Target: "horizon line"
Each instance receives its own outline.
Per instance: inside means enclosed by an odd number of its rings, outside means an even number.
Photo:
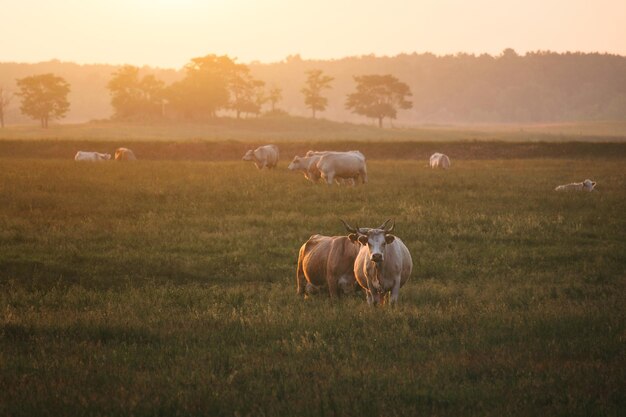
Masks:
[[[408,52],[400,52],[396,54],[384,54],[378,55],[375,53],[348,55],[337,58],[303,58],[300,53],[289,54],[281,60],[269,61],[254,59],[247,61],[239,61],[237,57],[227,54],[223,54],[208,52],[204,55],[200,55],[189,58],[188,62],[192,59],[208,55],[227,56],[234,60],[246,65],[273,65],[287,63],[291,61],[314,62],[333,62],[351,59],[376,58],[396,58],[401,56],[422,55],[429,55],[439,58],[464,56],[477,57],[488,56],[495,59],[500,59],[503,55],[504,51],[511,49],[520,57],[539,54],[573,55],[577,54],[584,55],[597,55],[614,56],[626,58],[626,56],[619,53],[604,51],[557,51],[548,49],[546,50],[529,50],[522,53],[517,52],[514,48],[505,48],[498,54],[492,54],[485,52],[472,52],[458,51],[454,53],[442,53],[440,54],[428,51],[420,52],[416,51]],[[140,68],[151,68],[165,70],[173,70],[177,71],[183,69],[186,63],[179,67],[148,64],[134,64],[126,62],[105,62],[72,60],[68,60],[61,58],[51,58],[47,59],[27,61],[19,60],[1,60],[0,64],[34,65],[50,63],[73,64],[81,66],[124,66],[128,65]]]

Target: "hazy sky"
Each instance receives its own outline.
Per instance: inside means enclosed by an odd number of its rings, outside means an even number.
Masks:
[[[606,52],[626,55],[626,0],[316,0],[0,0],[0,61],[35,62],[53,59],[83,63],[124,63],[179,68],[193,57],[210,53],[227,54],[244,62],[255,60],[266,62],[280,61],[290,54],[299,54],[305,59],[323,59],[365,54],[394,55],[404,52],[430,52],[441,54],[462,52],[498,54],[508,46],[521,53],[531,50]]]

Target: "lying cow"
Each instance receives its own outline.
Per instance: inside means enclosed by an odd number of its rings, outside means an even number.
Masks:
[[[412,271],[412,259],[408,249],[398,237],[390,234],[394,228],[395,224],[388,228],[388,220],[377,228],[353,228],[344,223],[348,231],[358,236],[358,241],[361,246],[354,263],[354,275],[359,285],[365,290],[368,304],[373,305],[381,303],[385,295],[390,292],[390,304],[398,302],[399,290],[408,280]]]
[[[316,234],[310,237],[301,247],[299,253],[297,271],[297,294],[302,296],[318,292],[320,287],[327,286],[331,298],[337,297],[340,289],[344,294],[353,292],[355,283],[354,270],[354,262],[360,249],[354,234],[349,237],[343,236],[325,236]]]
[[[93,162],[111,160],[111,154],[107,153],[90,152],[84,151],[78,151],[74,156],[75,161],[88,161]]]
[[[360,179],[363,184],[367,183],[367,171],[365,157],[358,151],[351,151],[347,152],[326,152],[322,154],[317,164],[319,170],[322,177],[330,186],[335,179],[353,180],[356,184]]]
[[[447,155],[440,153],[434,153],[430,158],[430,167],[433,168],[437,168],[448,169],[450,166],[450,161]]]
[[[279,159],[279,151],[277,146],[273,145],[265,145],[259,147],[253,151],[254,150],[248,150],[245,154],[242,159],[245,161],[253,161],[258,169],[268,168],[269,169],[276,167]]]
[[[564,185],[560,185],[555,188],[555,191],[586,191],[590,192],[593,191],[595,186],[596,186],[596,182],[586,178],[583,182],[579,183],[572,183]]]
[[[121,147],[116,150],[115,155],[115,160],[118,161],[134,161],[137,159],[133,151],[129,149],[124,147]]]

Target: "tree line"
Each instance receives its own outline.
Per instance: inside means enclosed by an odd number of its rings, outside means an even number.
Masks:
[[[408,86],[412,107],[406,109],[396,103],[396,119],[403,124],[444,123],[533,123],[584,120],[626,120],[626,57],[600,53],[559,53],[540,51],[519,55],[509,48],[497,56],[464,54],[438,56],[428,53],[401,54],[390,58],[370,55],[331,60],[305,60],[296,55],[279,62],[267,64],[254,62],[238,67],[236,62],[224,66],[231,66],[230,85],[226,89],[229,98],[218,106],[217,114],[237,116],[237,107],[241,116],[257,116],[259,102],[263,111],[301,116],[323,113],[324,117],[334,120],[356,122],[364,119],[346,104],[349,95],[359,91],[354,77],[389,74]],[[15,80],[36,74],[52,73],[65,79],[72,87],[67,99],[73,104],[67,113],[67,119],[72,122],[109,118],[116,108],[112,106],[111,92],[107,87],[113,75],[124,68],[108,65],[82,65],[56,61],[34,64],[0,63],[0,122],[3,117],[2,108],[6,109],[10,123],[25,122],[24,117],[18,114]],[[135,101],[146,90],[150,94],[161,90],[172,96],[164,103],[143,111],[178,119],[211,118],[202,112],[195,111],[186,99],[189,94],[184,88],[201,79],[200,75],[208,66],[192,61],[181,70],[142,67],[137,69],[137,77],[140,81],[147,76],[144,86],[130,95]],[[311,71],[320,71],[324,77],[331,77],[330,88],[322,87],[320,95],[304,96],[302,90],[309,88],[308,79]],[[250,79],[265,82],[253,88],[253,95],[248,87]]]
[[[225,55],[211,55],[194,58],[184,67],[185,77],[167,86],[152,74],[141,76],[139,67],[126,65],[114,72],[107,85],[114,111],[112,118],[118,120],[144,121],[166,117],[191,121],[215,119],[220,111],[232,112],[238,120],[243,114],[259,116],[264,105],[269,102],[273,113],[282,113],[276,106],[282,98],[282,90],[275,85],[267,90],[265,82],[252,76],[249,67]],[[407,98],[411,96],[410,87],[391,75],[377,75],[355,76],[356,92],[348,95],[345,104],[346,108],[357,114],[376,119],[381,128],[385,118],[396,119],[398,109],[410,109],[412,104]],[[22,99],[20,109],[22,113],[40,121],[41,127],[47,128],[50,119],[62,119],[69,109],[68,94],[71,86],[62,78],[53,74],[39,74],[15,80],[19,89],[15,95]],[[306,71],[307,79],[301,90],[305,106],[310,109],[313,118],[327,107],[329,101],[323,94],[324,90],[330,89],[334,78],[318,70]],[[10,103],[9,96],[6,101],[0,89],[0,116],[4,115],[4,108]]]

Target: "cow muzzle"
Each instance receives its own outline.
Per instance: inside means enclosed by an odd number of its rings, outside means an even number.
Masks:
[[[383,262],[383,255],[380,253],[375,253],[374,255],[373,253],[371,258],[372,262],[374,262],[378,264]]]

